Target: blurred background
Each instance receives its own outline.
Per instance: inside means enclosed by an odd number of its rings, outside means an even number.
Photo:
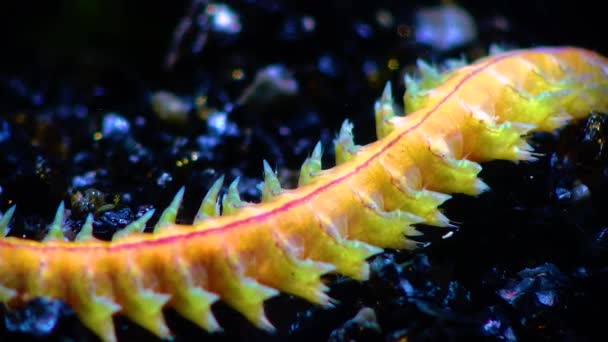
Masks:
[[[199,64],[214,60],[208,55],[225,54],[235,50],[255,50],[258,59],[280,58],[287,61],[298,58],[302,59],[312,52],[306,48],[308,43],[329,47],[333,44],[340,44],[353,28],[354,21],[372,22],[378,10],[385,10],[396,23],[412,26],[417,9],[440,4],[454,3],[463,7],[477,22],[482,41],[494,38],[524,45],[577,45],[605,52],[606,44],[605,12],[598,1],[515,1],[499,0],[493,1],[465,0],[457,2],[443,1],[376,1],[372,2],[343,1],[317,2],[265,0],[222,1],[230,7],[242,22],[238,34],[221,49],[209,49],[198,57]],[[80,67],[93,65],[120,68],[155,79],[162,79],[161,67],[164,62],[176,28],[182,18],[190,12],[193,3],[189,1],[64,0],[60,1],[7,1],[2,4],[1,36],[2,40],[1,68],[4,72],[47,67],[76,69]],[[302,36],[292,40],[279,38],[288,20],[295,20],[300,15],[311,15],[318,27],[301,42]],[[370,36],[371,45],[379,46],[389,40],[411,40],[411,37],[399,37],[395,35]],[[285,50],[296,40],[300,46],[298,50]]]

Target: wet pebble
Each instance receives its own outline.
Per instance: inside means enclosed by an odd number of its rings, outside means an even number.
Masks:
[[[4,317],[4,325],[9,332],[18,333],[26,333],[39,338],[47,337],[53,333],[57,326],[62,316],[71,310],[66,307],[62,302],[52,300],[45,298],[39,298],[31,301],[24,307],[7,311]]]

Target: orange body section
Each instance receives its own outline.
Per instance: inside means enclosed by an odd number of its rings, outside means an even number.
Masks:
[[[351,158],[331,169],[314,172],[305,186],[281,192],[260,204],[245,204],[235,213],[203,220],[193,225],[173,225],[153,234],[134,234],[112,242],[94,241],[78,242],[58,241],[36,242],[10,237],[0,239],[0,301],[13,305],[41,296],[64,300],[75,310],[85,325],[106,341],[116,340],[111,316],[119,312],[161,337],[170,337],[161,310],[169,305],[208,331],[220,329],[209,307],[217,300],[223,300],[261,328],[272,330],[272,325],[264,315],[263,301],[283,291],[322,305],[332,305],[321,278],[326,272],[336,272],[361,280],[367,279],[369,270],[366,259],[384,248],[414,248],[418,244],[407,237],[419,234],[414,225],[419,222],[443,227],[450,224],[439,208],[451,193],[478,194],[488,188],[477,176],[481,169],[480,162],[496,159],[516,161],[535,159],[530,147],[525,141],[525,135],[533,130],[553,131],[573,119],[584,118],[590,110],[608,111],[608,60],[592,52],[574,48],[540,48],[503,53],[485,58],[471,65],[444,74],[445,81],[437,88],[411,95],[419,105],[417,110],[404,116],[395,116],[386,121],[386,136],[371,144],[358,147]]]

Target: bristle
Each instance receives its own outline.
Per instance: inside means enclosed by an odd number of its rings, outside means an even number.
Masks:
[[[387,81],[383,90],[380,100],[381,103],[386,104],[393,104],[392,87],[391,81]]]
[[[555,101],[559,101],[558,108],[569,114],[574,118],[579,119],[587,116],[590,107],[597,111],[608,111],[608,101],[603,100],[598,103],[597,99],[605,99],[608,94],[608,80],[600,80],[584,79],[579,81],[574,80],[570,82],[565,82],[567,89],[571,90],[568,95],[562,98],[555,98]]]
[[[360,241],[356,240],[343,240],[341,244],[348,252],[353,265],[359,264],[359,268],[354,268],[351,272],[339,272],[358,281],[365,281],[369,279],[370,273],[370,268],[367,259],[370,257],[383,252],[383,248]]]
[[[406,92],[408,92],[411,94],[417,94],[419,90],[420,86],[419,85],[419,80],[412,75],[408,74],[404,74],[404,81],[406,89]]]
[[[421,81],[413,75],[405,74],[404,78],[404,82],[406,86],[405,92],[403,96],[404,108],[405,113],[411,113],[419,109],[423,106],[424,102],[425,95]]]
[[[331,301],[325,292],[329,289],[321,280],[321,276],[335,270],[335,266],[330,263],[319,262],[308,259],[302,260],[298,258],[299,252],[289,243],[278,234],[273,233],[272,235],[278,254],[273,258],[275,265],[274,278],[284,280],[277,282],[277,289],[303,298],[313,303],[325,306],[329,305]]]
[[[507,47],[504,45],[497,43],[491,43],[488,50],[488,54],[491,56],[500,54],[505,52],[508,51]]]
[[[469,136],[468,140],[473,142],[468,146],[475,146],[467,151],[467,158],[473,159],[481,162],[498,159],[516,162],[523,160],[534,160],[530,146],[525,141],[529,133],[538,128],[537,124],[533,123],[512,121],[514,120],[502,111],[500,117],[496,115],[476,106],[471,106],[459,100],[459,105],[470,114],[472,119],[468,124],[472,127],[476,127],[474,136]],[[550,120],[560,116],[555,114],[548,119]],[[514,114],[524,119],[521,113]],[[514,90],[506,92],[515,94]]]
[[[16,205],[13,205],[3,214],[0,213],[0,236],[4,237],[8,234],[9,230],[9,224],[16,209]]]
[[[463,193],[472,196],[476,196],[489,190],[489,186],[478,177],[478,175],[482,168],[480,164],[465,159],[463,160],[446,160],[447,164],[452,170],[452,176],[454,180],[454,185],[453,190],[447,191],[450,193]]]
[[[340,234],[340,228],[336,226],[337,223],[326,217],[321,215],[321,211],[309,206],[311,212],[315,219],[314,230],[309,233],[315,239],[310,243],[314,243],[315,249],[308,252],[311,259],[325,262],[333,264],[336,268],[336,272],[357,280],[363,281],[368,279],[369,275],[369,266],[366,260],[371,256],[382,252],[384,249],[356,240],[350,240]]]
[[[445,193],[460,193],[475,196],[489,188],[477,177],[482,168],[480,164],[466,159],[457,159],[452,156],[443,148],[444,144],[437,143],[438,139],[427,137],[427,149],[431,152],[425,162],[427,167],[434,172],[424,175],[425,187],[429,190]]]
[[[315,210],[309,205],[311,212],[313,212],[316,219],[319,224],[323,229],[325,233],[332,237],[335,241],[340,242],[347,238],[348,234],[348,224],[343,216],[336,218],[325,215],[321,212]]]
[[[465,56],[461,54],[460,58],[452,58],[448,59],[444,62],[446,69],[450,71],[464,67],[468,65],[468,62]]]
[[[73,305],[73,309],[84,325],[90,329],[105,342],[116,342],[115,330],[113,322],[113,315],[121,310],[121,306],[110,298],[99,296],[95,293],[94,286],[91,285],[94,280],[90,270],[85,278],[90,281],[82,281],[76,284],[72,284],[72,294],[78,299]]]
[[[122,274],[117,274],[114,276],[116,293],[122,306],[122,313],[133,321],[161,338],[170,338],[171,334],[169,329],[166,324],[163,315],[163,308],[170,299],[171,295],[157,292],[143,287],[142,280],[144,277],[142,271],[136,263],[134,259],[126,255],[124,262],[128,264],[123,270]]]
[[[509,124],[514,131],[521,137],[527,137],[530,133],[531,132],[533,131],[538,127],[534,124],[529,123],[513,122],[509,122]]]
[[[435,88],[443,82],[446,77],[447,73],[442,73],[438,68],[426,62],[422,59],[417,59],[417,65],[420,76],[420,81],[419,86],[422,94],[427,92]]]
[[[564,126],[573,119],[573,117],[565,111],[560,111],[559,113],[550,117],[545,121],[547,126],[559,127],[563,127]]]
[[[301,186],[309,184],[315,179],[314,176],[317,173],[322,170],[322,157],[323,151],[321,142],[320,141],[316,144],[311,156],[305,160],[301,168],[299,180],[298,185]]]
[[[454,159],[462,157],[462,145],[463,147],[462,135],[457,132],[448,136],[426,136],[425,138],[429,145],[430,151],[434,154],[443,158],[449,158]]]
[[[503,96],[510,105],[500,109],[501,118],[505,121],[520,122],[536,125],[536,130],[547,131],[551,131],[561,127],[568,116],[560,116],[559,113],[566,113],[563,104],[574,101],[577,97],[576,92],[572,89],[567,88],[542,92],[534,96],[531,95],[522,90],[511,87],[503,87]]]
[[[475,148],[475,152],[474,156],[476,160],[483,161],[491,160],[495,159],[516,162],[523,160],[530,160],[531,155],[528,153],[533,151],[531,146],[527,144],[525,135],[537,125],[508,122],[505,122],[499,125],[489,125],[488,129],[478,135],[479,146]]]
[[[354,141],[353,130],[353,124],[349,120],[345,120],[342,125],[340,131],[338,135],[334,141],[334,147],[335,151],[336,163],[338,165],[342,164],[354,158],[360,148],[359,146],[355,145]]]
[[[519,161],[527,161],[529,162],[536,161],[542,154],[534,152],[534,148],[526,141],[523,138],[518,145],[513,147],[514,151],[515,157]]]
[[[178,313],[209,332],[221,331],[222,329],[218,323],[212,311],[211,306],[219,299],[219,295],[208,291],[196,284],[190,267],[183,259],[177,259],[176,264],[175,271],[171,272],[169,276],[174,277],[173,283],[176,287],[173,295],[171,299],[171,305]]]
[[[417,66],[422,78],[423,82],[428,79],[428,80],[435,79],[439,78],[440,76],[439,70],[435,67],[428,63],[422,59],[418,59],[416,62]]]
[[[406,91],[404,95],[404,105],[406,113],[414,112],[424,106],[427,96],[431,91],[439,86],[446,80],[450,73],[448,72],[440,72],[439,69],[433,66],[421,59],[417,59],[418,72],[418,76],[405,75],[404,79],[406,86]]]
[[[238,189],[238,184],[241,177],[236,177],[233,181],[229,186],[227,193],[223,196],[222,205],[222,215],[229,215],[237,212],[241,208],[247,205],[247,203],[241,200],[240,195]]]
[[[94,239],[93,234],[93,214],[89,213],[86,218],[84,223],[79,233],[75,236],[75,241],[89,241]]]
[[[49,241],[64,240],[63,228],[63,224],[65,217],[65,209],[63,201],[62,201],[59,206],[56,212],[55,217],[53,221],[49,227],[47,234],[43,240],[44,242]]]
[[[385,209],[390,210],[399,209],[423,218],[425,224],[434,226],[443,227],[450,226],[449,220],[440,212],[439,206],[452,197],[447,194],[432,191],[422,188],[422,177],[417,167],[411,167],[404,171],[380,159],[380,163],[390,179],[390,183],[396,191],[386,197],[392,200],[388,207],[385,203]]]
[[[418,234],[413,225],[424,221],[424,218],[412,214],[398,209],[388,212],[384,210],[378,200],[360,192],[354,191],[354,193],[362,204],[362,209],[355,212],[348,230],[349,237],[383,248],[410,249],[416,247],[414,242],[406,237]]]
[[[224,179],[223,175],[216,180],[208,191],[203,200],[196,215],[194,220],[194,224],[198,223],[207,218],[216,217],[220,215],[220,206],[218,196],[221,190]]]
[[[483,109],[479,106],[474,106],[470,104],[459,98],[456,99],[458,104],[463,110],[467,112],[476,120],[483,124],[490,123],[494,124],[498,120],[494,113]]]
[[[17,295],[17,291],[13,289],[5,287],[0,284],[0,303],[6,303],[10,301],[16,297]]]
[[[381,97],[375,104],[375,113],[376,131],[377,139],[381,139],[388,135],[392,131],[394,127],[390,120],[395,116],[393,99],[392,94],[391,82],[387,82],[384,89]]]
[[[114,234],[113,239],[115,241],[126,238],[130,235],[138,233],[142,233],[146,228],[146,224],[150,219],[154,215],[155,209],[149,210],[139,218],[128,225],[119,231]]]
[[[154,232],[159,232],[175,224],[176,222],[177,213],[181,205],[183,198],[185,190],[185,186],[182,186],[175,196],[170,204],[163,212],[154,228]]]
[[[171,296],[168,294],[155,293],[154,291],[142,289],[137,290],[131,289],[133,294],[130,300],[126,301],[124,311],[125,315],[135,322],[159,337],[164,339],[171,338],[171,333],[164,319],[162,309],[169,300]]]
[[[264,302],[268,299],[278,295],[279,291],[273,288],[261,284],[254,279],[244,275],[239,264],[238,257],[226,247],[224,247],[224,262],[219,262],[216,266],[222,274],[217,280],[217,286],[221,286],[221,298],[233,307],[259,328],[274,333],[275,329],[266,316],[264,310]]]
[[[280,182],[276,174],[272,169],[266,160],[263,160],[264,177],[264,181],[260,185],[260,189],[262,192],[262,202],[267,202],[273,199],[282,192]]]

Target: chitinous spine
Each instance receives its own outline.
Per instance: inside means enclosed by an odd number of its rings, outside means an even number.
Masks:
[[[369,278],[367,259],[385,248],[411,249],[419,245],[411,237],[420,234],[414,226],[419,223],[443,227],[452,225],[438,207],[454,193],[477,195],[489,188],[478,176],[481,162],[497,159],[513,161],[532,161],[536,156],[525,140],[530,131],[553,131],[571,120],[585,117],[590,110],[608,111],[608,64],[606,59],[590,51],[573,48],[539,48],[500,53],[456,69],[440,72],[421,62],[419,77],[406,77],[405,116],[396,116],[389,84],[375,106],[377,141],[363,147],[354,143],[351,123],[345,121],[335,142],[336,167],[324,171],[321,164],[322,148],[319,144],[302,166],[298,189],[282,189],[273,170],[265,162],[262,203],[247,203],[239,198],[236,179],[221,200],[217,199],[224,179],[218,179],[202,202],[200,211],[191,225],[175,225],[175,218],[183,193],[183,189],[163,213],[152,234],[141,232],[151,212],[121,231],[109,242],[92,239],[90,216],[75,241],[65,241],[61,233],[64,210],[61,205],[46,238],[41,242],[9,237],[0,238],[0,300],[13,307],[37,297],[48,297],[65,301],[72,307],[84,324],[105,341],[116,340],[112,317],[119,312],[163,339],[172,336],[163,319],[163,308],[170,307],[208,331],[221,330],[210,307],[217,300],[223,300],[260,328],[271,331],[274,327],[264,314],[263,302],[282,291],[324,306],[333,305],[321,276],[331,271],[360,280]],[[14,206],[0,218],[0,229],[7,231]]]

